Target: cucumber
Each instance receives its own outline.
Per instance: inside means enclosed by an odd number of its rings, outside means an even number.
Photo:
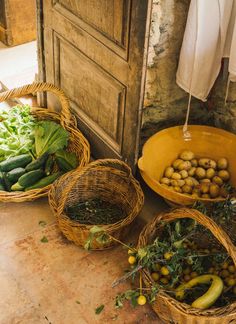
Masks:
[[[45,173],[40,169],[36,170],[34,170],[24,174],[18,180],[19,185],[23,187],[24,188],[28,187],[32,185],[42,178],[44,177]]]
[[[11,190],[14,191],[23,191],[24,190],[24,186],[23,188],[18,182],[16,183],[15,184],[11,186]]]
[[[44,165],[48,157],[48,153],[46,151],[42,156],[33,161],[27,165],[25,169],[26,169],[27,172],[34,170],[36,170],[42,168],[43,168]]]
[[[70,171],[74,169],[72,165],[65,160],[64,158],[57,156],[56,155],[56,160],[57,164],[60,169],[61,170],[66,172]]]
[[[57,172],[55,173],[43,178],[37,182],[33,185],[26,188],[25,191],[31,190],[34,189],[42,188],[48,185],[49,185],[54,182],[57,178],[63,174],[63,172]]]
[[[2,180],[6,191],[11,191],[11,187],[13,183],[10,181],[9,180],[6,175],[6,172],[2,172],[3,176],[3,179]]]
[[[7,191],[5,189],[4,180],[2,179],[0,179],[0,191]]]
[[[0,170],[6,172],[7,172],[19,167],[24,167],[32,161],[32,156],[28,154],[24,154],[17,156],[9,158],[10,159],[1,162],[0,165]]]
[[[53,169],[54,163],[54,159],[52,155],[50,155],[47,160],[45,166],[45,173],[46,175],[50,175]]]
[[[6,178],[11,182],[14,183],[18,181],[19,177],[23,175],[26,172],[24,168],[18,167],[20,168],[16,168],[10,171],[6,174]]]

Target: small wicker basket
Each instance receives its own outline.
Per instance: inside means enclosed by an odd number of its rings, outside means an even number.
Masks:
[[[52,93],[58,97],[60,101],[61,105],[61,110],[60,114],[50,111],[44,108],[31,108],[31,114],[40,120],[51,120],[61,124],[61,126],[67,130],[70,135],[69,140],[68,151],[74,152],[78,159],[79,163],[78,168],[88,164],[90,157],[90,149],[88,141],[86,139],[76,126],[76,121],[75,117],[71,115],[69,105],[69,101],[62,90],[51,84],[45,83],[35,83],[28,85],[1,93],[0,94],[0,102],[2,102],[12,98],[16,98],[24,96],[30,94],[39,92],[48,91]],[[0,202],[16,202],[31,201],[36,199],[47,195],[51,185],[38,189],[30,190],[26,192],[10,192],[0,191]]]
[[[159,291],[152,306],[154,310],[165,323],[192,324],[217,324],[236,323],[236,302],[233,303],[224,307],[212,308],[204,310],[196,309],[185,303],[176,300],[163,291]],[[153,241],[166,223],[183,218],[190,218],[195,220],[200,224],[209,229],[217,240],[226,250],[231,257],[236,266],[236,249],[227,234],[211,219],[196,210],[184,208],[180,208],[167,213],[162,213],[156,216],[141,232],[138,243],[138,247],[143,247],[153,242]],[[143,278],[144,282],[147,287],[153,287],[154,282],[149,271],[143,269]]]
[[[122,161],[115,159],[102,159],[91,163],[82,169],[71,172],[63,176],[54,183],[49,193],[49,203],[51,208],[57,219],[59,227],[65,236],[76,244],[83,247],[90,234],[90,230],[94,225],[86,225],[70,219],[65,212],[66,208],[79,201],[86,201],[90,199],[99,198],[105,201],[111,202],[121,207],[126,216],[123,219],[113,224],[109,224],[99,225],[109,234],[118,239],[122,239],[127,232],[128,226],[135,218],[139,213],[143,205],[144,199],[143,193],[139,184],[132,175],[130,168]],[[114,245],[115,241],[111,239],[104,244],[99,243],[94,237],[91,246],[92,249],[103,249],[108,248]]]

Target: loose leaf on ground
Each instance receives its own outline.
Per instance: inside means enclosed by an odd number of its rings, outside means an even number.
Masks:
[[[48,241],[47,237],[45,236],[43,236],[43,239],[42,237],[40,241],[43,243],[47,243]]]
[[[105,306],[103,305],[101,305],[95,309],[95,314],[100,314],[103,310]]]

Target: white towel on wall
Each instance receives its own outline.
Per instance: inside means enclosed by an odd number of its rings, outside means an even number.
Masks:
[[[176,81],[179,86],[192,95],[204,101],[206,101],[208,95],[221,69],[221,61],[224,56],[230,56],[229,63],[230,81],[236,81],[236,0],[192,0],[190,6],[179,60],[179,64],[176,77]]]

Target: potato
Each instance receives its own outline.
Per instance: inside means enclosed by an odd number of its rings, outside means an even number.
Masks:
[[[200,183],[210,183],[211,181],[212,180],[208,179],[204,178],[206,179],[202,179],[201,178]]]
[[[217,162],[217,167],[220,171],[221,170],[227,169],[228,165],[228,162],[226,158],[220,158]]]
[[[165,177],[164,177],[160,180],[161,184],[164,184],[169,185],[170,183],[170,179]]]
[[[198,163],[197,159],[193,159],[190,161],[192,166],[195,167],[199,166],[198,165]]]
[[[206,169],[211,168],[216,169],[217,164],[216,163],[214,160],[207,158],[200,158],[198,161],[199,166],[204,167]]]
[[[164,173],[165,177],[170,178],[171,178],[174,172],[174,169],[172,167],[168,167],[166,168]]]
[[[201,198],[209,199],[210,197],[210,195],[208,194],[202,194]]]
[[[191,167],[189,171],[188,170],[188,175],[192,177],[193,176],[195,175],[196,167]]]
[[[192,187],[188,185],[185,184],[182,188],[182,191],[185,193],[192,193]]]
[[[188,172],[185,170],[183,170],[178,173],[181,175],[182,179],[184,179],[188,177]]]
[[[162,186],[165,188],[169,189],[169,186],[163,183],[161,183],[161,187]]]
[[[193,198],[197,199],[201,196],[196,193],[192,193],[192,198]]]
[[[199,185],[199,181],[195,178],[193,177],[189,177],[192,179],[194,186],[195,186]]]
[[[206,172],[203,168],[199,167],[197,167],[195,173],[195,174],[198,179],[202,179],[205,178],[206,174]]]
[[[201,192],[199,188],[194,188],[192,192],[194,194],[198,195],[199,198],[201,196]]]
[[[168,189],[172,191],[174,191],[174,187],[172,186],[168,186]]]
[[[192,187],[194,186],[194,181],[189,177],[185,179],[185,184]]]
[[[204,194],[208,193],[209,191],[210,186],[209,185],[208,183],[201,183],[199,187],[201,193]]]
[[[170,180],[170,182],[171,186],[176,187],[174,186],[178,186],[178,181],[180,180],[172,180],[174,179]]]
[[[182,193],[182,189],[178,186],[176,186],[175,188],[174,186],[174,191],[181,193]]]
[[[218,172],[218,176],[224,181],[225,181],[229,180],[230,176],[229,172],[226,170],[221,170]]]
[[[222,186],[223,185],[223,181],[219,176],[215,176],[212,178],[212,182],[218,185],[218,186]]]
[[[192,165],[191,165],[190,161],[183,161],[185,162],[181,162],[178,166],[178,170],[180,171],[185,170],[187,171],[190,170]]]
[[[180,173],[174,172],[171,177],[172,179],[176,180],[180,180],[181,179],[181,175],[179,174]]]
[[[181,159],[176,159],[172,164],[172,166],[176,169],[178,169],[179,164],[184,161]]]
[[[206,174],[206,178],[210,179],[214,177],[216,173],[214,169],[213,168],[209,168],[208,170],[207,168]]]
[[[216,184],[211,184],[209,190],[210,196],[211,198],[215,198],[219,196],[220,192],[220,189],[218,185]]]
[[[185,184],[185,180],[184,180],[180,179],[182,180],[176,180],[178,184],[179,187],[183,187]]]
[[[186,150],[182,152],[179,157],[183,160],[185,161],[189,161],[193,159],[194,159],[195,155],[194,157],[194,153],[188,150]]]

